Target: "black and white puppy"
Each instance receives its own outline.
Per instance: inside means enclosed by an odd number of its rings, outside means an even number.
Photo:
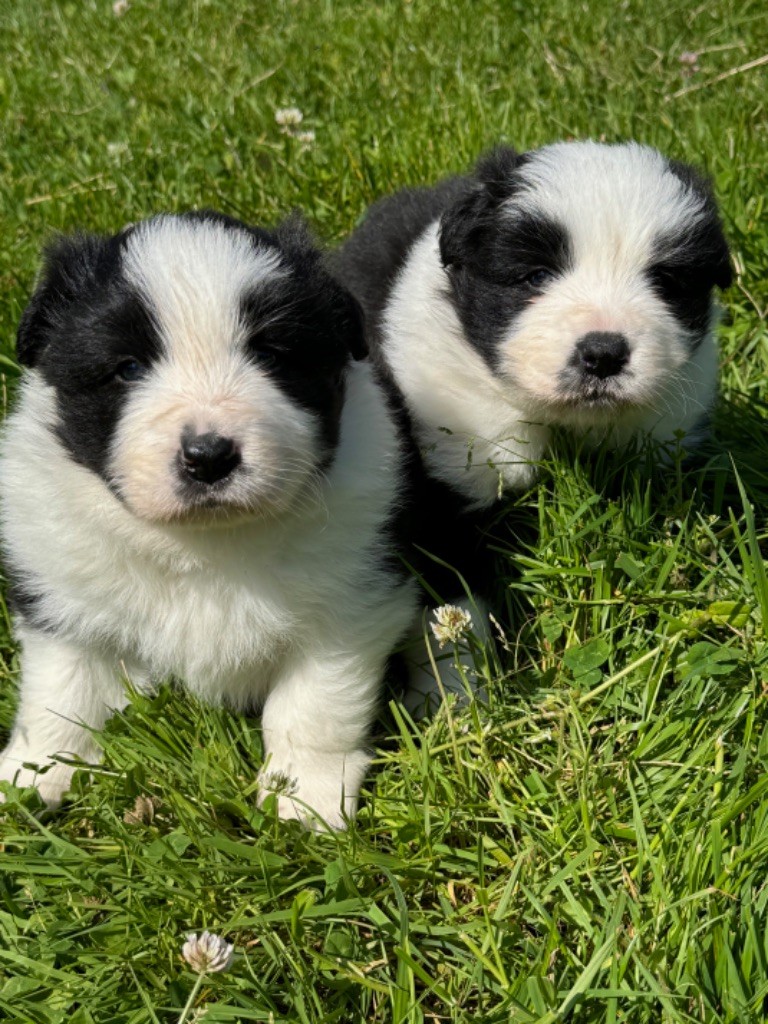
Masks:
[[[454,488],[474,508],[493,503],[502,487],[526,486],[546,448],[552,426],[562,426],[594,439],[619,444],[640,433],[668,442],[681,431],[698,438],[716,394],[717,356],[714,335],[713,287],[730,284],[729,255],[710,188],[692,168],[669,160],[650,147],[577,142],[556,144],[521,155],[502,147],[481,160],[473,176],[446,181],[433,189],[406,190],[376,204],[335,258],[335,269],[369,314],[377,352],[403,396],[430,474]]]
[[[684,433],[692,445],[703,435],[717,389],[714,288],[730,284],[729,254],[710,187],[694,170],[642,145],[578,142],[551,145],[522,155],[502,147],[481,160],[472,176],[447,180],[434,188],[405,190],[376,204],[334,258],[335,272],[366,309],[375,356],[403,405],[438,507],[428,521],[444,521],[435,553],[471,575],[470,558],[460,559],[472,514],[493,505],[504,490],[527,487],[549,445],[553,427],[563,427],[590,443],[621,445],[640,435],[671,443]],[[452,506],[455,528],[451,539],[444,509]],[[425,527],[421,543],[430,548],[430,530]]]
[[[402,454],[400,433],[367,363],[357,306],[327,273],[303,226],[293,220],[274,231],[255,229],[216,213],[156,217],[108,238],[85,235],[61,239],[48,250],[41,280],[18,329],[18,358],[27,369],[16,408],[6,426],[0,462],[3,541],[22,649],[20,703],[10,742],[0,757],[0,778],[36,786],[49,805],[58,804],[74,770],[54,757],[60,753],[91,761],[98,755],[91,731],[125,703],[124,676],[142,691],[170,674],[201,698],[243,709],[262,705],[265,748],[264,786],[289,784],[278,798],[282,817],[306,817],[305,806],[334,827],[353,813],[367,763],[366,742],[388,656],[415,615],[414,585],[396,566],[390,547],[391,524],[400,500]]]

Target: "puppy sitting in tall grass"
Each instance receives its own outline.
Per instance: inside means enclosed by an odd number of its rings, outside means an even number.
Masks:
[[[98,757],[92,734],[125,699],[124,677],[141,690],[172,674],[198,697],[243,709],[262,706],[265,751],[264,786],[278,789],[282,817],[316,816],[338,828],[354,810],[368,759],[365,746],[388,656],[414,615],[414,587],[392,558],[390,531],[401,488],[401,439],[364,355],[362,330],[355,302],[326,272],[302,225],[292,220],[274,232],[252,228],[219,214],[159,216],[109,237],[84,235],[61,239],[49,248],[40,282],[18,328],[18,358],[27,369],[16,408],[6,426],[0,463],[3,541],[22,653],[19,707],[9,744],[0,758],[0,779],[37,787],[48,805],[59,804],[75,769],[56,755],[92,762]]]
[[[556,144],[523,155],[502,147],[481,160],[473,174],[424,189],[407,189],[377,203],[335,257],[335,272],[365,307],[374,355],[407,419],[428,480],[418,503],[424,522],[416,543],[456,568],[477,591],[488,583],[477,564],[489,564],[477,546],[477,519],[507,491],[528,487],[557,427],[591,445],[621,446],[638,437],[695,446],[705,433],[717,386],[714,289],[731,283],[729,254],[710,187],[695,171],[637,143],[614,145],[577,142]],[[432,588],[452,586],[438,562]]]

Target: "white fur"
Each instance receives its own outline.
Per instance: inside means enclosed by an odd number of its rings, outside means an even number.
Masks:
[[[498,372],[493,372],[465,337],[458,316],[446,296],[450,284],[440,258],[436,220],[414,245],[395,283],[383,320],[383,353],[413,415],[416,435],[431,473],[466,496],[474,508],[492,504],[504,488],[519,489],[529,485],[550,442],[552,425],[565,426],[592,443],[623,444],[638,433],[665,442],[694,429],[715,398],[718,357],[712,328],[691,357],[686,333],[643,276],[653,239],[700,216],[696,198],[668,171],[663,157],[654,150],[634,144],[610,147],[587,142],[552,145],[536,152],[519,168],[524,187],[507,203],[502,215],[512,218],[521,211],[537,210],[565,225],[574,253],[574,267],[555,281],[512,324],[508,338],[500,346]],[[591,331],[618,331],[628,336],[631,352],[628,373],[621,378],[623,405],[609,410],[564,403],[556,387],[559,373],[566,367],[579,338]]]
[[[200,249],[186,279],[166,275],[162,252],[143,248],[140,233],[136,250],[136,279],[150,296],[167,342],[167,358],[129,402],[113,455],[124,503],[98,476],[72,461],[54,434],[55,396],[36,371],[29,372],[5,431],[0,471],[3,541],[24,584],[43,595],[36,611],[54,628],[51,634],[21,626],[22,670],[20,705],[11,740],[0,758],[0,779],[31,783],[36,776],[21,764],[51,765],[59,753],[93,762],[97,750],[88,727],[100,729],[111,709],[125,704],[122,676],[143,688],[172,674],[200,698],[242,709],[262,704],[267,776],[293,779],[291,795],[279,798],[281,815],[307,817],[307,808],[336,828],[353,812],[368,759],[365,746],[387,656],[412,621],[416,604],[413,583],[393,580],[375,555],[400,486],[400,442],[391,417],[367,364],[349,367],[339,446],[325,475],[311,474],[315,452],[312,418],[238,355],[237,322],[227,318],[238,292],[230,275],[215,276],[222,260],[232,271],[232,250]],[[247,512],[212,525],[208,518],[185,520],[166,481],[181,426],[191,418],[204,427],[239,431],[245,459],[254,471],[232,501],[233,509]],[[48,804],[58,803],[74,769],[57,763],[36,781]],[[277,267],[266,259],[260,267],[269,278]],[[291,450],[304,453],[293,471]],[[294,474],[280,477],[281,458]]]
[[[123,264],[125,275],[153,310],[166,355],[136,392],[122,418],[113,447],[111,470],[116,487],[134,512],[148,519],[167,520],[187,516],[189,509],[176,493],[174,472],[170,472],[184,427],[197,434],[212,432],[237,440],[248,474],[239,474],[228,488],[226,502],[219,514],[244,509],[273,515],[287,508],[312,475],[318,455],[313,418],[283,394],[267,376],[256,372],[243,351],[244,328],[239,315],[239,301],[246,290],[278,288],[285,273],[274,250],[255,250],[245,234],[223,230],[212,223],[191,223],[173,218],[162,218],[140,225],[128,240]]]

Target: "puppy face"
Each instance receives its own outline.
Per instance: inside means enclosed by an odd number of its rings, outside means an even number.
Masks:
[[[17,346],[19,357],[55,392],[58,417],[55,429],[67,454],[100,477],[136,515],[155,522],[232,520],[246,515],[274,515],[291,506],[330,460],[336,443],[346,367],[351,353],[361,355],[361,328],[353,302],[322,270],[319,255],[301,226],[291,222],[274,232],[260,231],[214,213],[154,217],[111,238],[86,236],[63,239],[49,250],[41,283],[20,324]]]
[[[610,146],[591,143],[557,144],[522,156],[500,149],[478,165],[476,184],[441,218],[441,256],[451,282],[451,296],[467,337],[494,371],[513,389],[515,399],[534,421],[585,426],[600,425],[640,409],[663,410],[676,398],[670,390],[670,378],[690,361],[712,327],[712,288],[730,284],[728,252],[709,187],[689,168],[668,161],[655,150],[635,144]]]

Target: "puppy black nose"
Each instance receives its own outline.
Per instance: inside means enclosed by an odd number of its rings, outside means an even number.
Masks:
[[[625,336],[619,333],[605,332],[589,332],[576,344],[574,362],[584,373],[602,380],[620,373],[629,360],[630,350]]]
[[[241,456],[233,440],[210,432],[202,435],[183,435],[181,447],[181,461],[184,472],[193,479],[201,483],[211,484],[228,476],[241,462]]]

